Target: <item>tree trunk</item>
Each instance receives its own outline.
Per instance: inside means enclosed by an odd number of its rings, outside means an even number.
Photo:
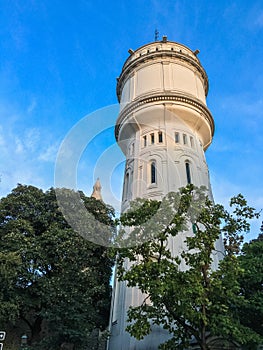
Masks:
[[[203,339],[201,345],[200,343],[201,350],[209,350],[209,348],[207,344],[206,345],[206,341],[203,342]]]
[[[41,318],[43,317],[38,316],[35,321],[33,325],[32,324],[31,335],[30,343],[33,344],[34,342],[38,342],[40,339],[40,334],[42,327],[41,329],[43,319]]]
[[[204,321],[202,319],[201,322],[201,345],[202,343],[201,348],[203,350],[208,350],[208,348],[206,338],[206,326]],[[206,315],[206,308],[204,304],[202,306],[202,313],[205,319]]]

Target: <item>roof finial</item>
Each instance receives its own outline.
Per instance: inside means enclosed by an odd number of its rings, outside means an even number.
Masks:
[[[155,41],[158,41],[159,37],[159,32],[157,28],[155,30]]]
[[[101,189],[102,187],[100,183],[100,181],[98,177],[93,187],[93,191],[91,195],[91,197],[95,198],[95,199],[103,201],[102,200]]]

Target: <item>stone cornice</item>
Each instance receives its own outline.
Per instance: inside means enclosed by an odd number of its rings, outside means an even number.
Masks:
[[[189,64],[195,68],[199,72],[202,77],[204,81],[205,91],[207,97],[209,85],[207,75],[201,64],[190,56],[183,53],[178,52],[169,50],[163,50],[159,51],[150,53],[140,56],[133,60],[128,63],[124,64],[122,71],[119,78],[117,78],[117,84],[116,91],[119,103],[121,99],[121,94],[123,86],[126,80],[129,76],[135,69],[137,67],[142,64],[147,62],[156,60],[157,61],[166,58],[172,58],[174,63],[176,63],[176,60],[183,61]]]
[[[211,129],[212,137],[214,134],[214,121],[212,116],[209,110],[202,102],[198,100],[193,97],[183,95],[176,93],[166,93],[164,94],[153,94],[150,96],[145,96],[133,101],[133,102],[128,103],[126,107],[121,111],[118,117],[115,128],[115,134],[116,140],[118,140],[119,130],[121,126],[125,120],[127,116],[135,110],[141,107],[149,104],[158,103],[168,103],[179,102],[183,105],[188,105],[192,106],[200,111],[200,115],[207,121]]]

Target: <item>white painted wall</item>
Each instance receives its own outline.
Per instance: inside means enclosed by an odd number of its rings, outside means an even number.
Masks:
[[[117,121],[120,126],[117,133],[117,140],[127,159],[124,177],[124,185],[122,207],[122,211],[128,210],[129,202],[139,197],[161,200],[168,192],[175,191],[187,184],[186,162],[190,163],[191,182],[197,186],[205,185],[212,195],[207,164],[205,158],[204,150],[208,147],[212,140],[213,132],[213,120],[206,106],[207,77],[198,59],[191,50],[180,44],[169,42],[159,42],[146,45],[135,51],[125,63],[118,84],[121,111]],[[144,297],[137,288],[127,288],[125,283],[116,280],[114,290],[110,327],[111,335],[108,346],[110,350],[156,350],[161,342],[168,339],[169,335],[159,327],[153,327],[153,332],[142,341],[137,341],[126,332],[126,313],[130,305],[136,306],[140,305]],[[186,233],[182,233],[171,239],[169,245],[173,255],[177,255],[185,246],[184,240]],[[151,176],[150,165],[153,160],[157,166],[156,183],[151,183]],[[175,139],[175,133],[179,133],[179,143]],[[162,143],[157,135],[162,132]],[[154,142],[151,142],[151,134],[154,134]],[[187,234],[192,234],[191,228]],[[219,241],[218,248],[222,248]],[[214,262],[216,267],[218,258]],[[146,146],[144,140],[146,136]]]

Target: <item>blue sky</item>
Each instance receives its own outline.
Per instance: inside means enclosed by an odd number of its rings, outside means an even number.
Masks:
[[[262,163],[263,139],[262,135],[263,113],[263,5],[262,1],[238,1],[170,0],[166,1],[148,0],[111,1],[59,0],[38,1],[34,0],[0,0],[0,172],[1,176],[0,196],[6,195],[17,183],[30,184],[46,189],[54,185],[54,164],[60,144],[76,123],[86,115],[90,115],[90,127],[99,122],[104,114],[97,111],[104,107],[118,103],[115,92],[116,78],[120,73],[123,63],[128,56],[127,49],[138,47],[154,40],[154,31],[157,27],[161,36],[166,34],[169,40],[180,42],[195,50],[200,49],[199,58],[208,74],[210,86],[207,103],[215,119],[216,130],[213,142],[207,153],[207,158],[215,200],[226,204],[230,197],[240,192],[244,194],[252,205],[259,209],[263,208]],[[105,131],[102,137],[92,140],[80,160],[77,173],[77,187],[90,194],[95,176],[102,176],[103,162],[94,170],[97,155],[112,147],[117,153],[112,128]],[[117,200],[120,195],[122,183],[122,159],[120,154],[119,165],[114,169],[110,185]],[[109,186],[102,183],[105,201],[111,201]],[[259,223],[256,223],[251,235],[257,236]],[[112,110],[108,118],[112,121],[115,117]]]

